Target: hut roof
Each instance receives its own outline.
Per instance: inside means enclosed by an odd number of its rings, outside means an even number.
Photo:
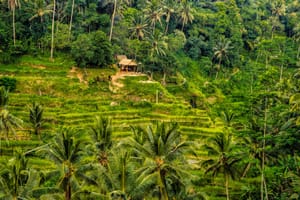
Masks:
[[[127,59],[122,59],[119,63],[119,65],[128,66],[137,66],[137,64],[134,60],[130,59],[129,59],[125,58]]]

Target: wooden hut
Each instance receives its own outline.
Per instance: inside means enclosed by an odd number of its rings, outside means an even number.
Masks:
[[[134,60],[125,58],[121,60],[120,60],[118,64],[122,72],[123,71],[128,71],[126,72],[131,71],[136,72],[137,70],[137,66],[138,66],[136,62]]]

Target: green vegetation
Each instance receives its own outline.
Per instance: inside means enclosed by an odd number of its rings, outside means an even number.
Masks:
[[[2,0],[0,4],[0,199],[135,199],[185,200],[210,199],[245,199],[275,200],[300,198],[300,140],[300,5],[298,0],[229,0],[225,1],[157,0],[133,0],[129,1],[113,0],[66,1],[58,0]],[[125,55],[137,64],[137,72],[122,72],[118,66],[120,55]]]

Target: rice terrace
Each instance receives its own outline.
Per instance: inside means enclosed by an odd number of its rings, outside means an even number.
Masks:
[[[0,4],[0,200],[196,200],[275,200],[300,199],[300,16],[300,4],[298,0],[228,0],[202,1],[182,0],[67,0],[2,0]]]

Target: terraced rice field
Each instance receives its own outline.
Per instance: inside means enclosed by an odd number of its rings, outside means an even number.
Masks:
[[[207,110],[194,109],[182,98],[177,97],[170,93],[157,82],[147,82],[148,76],[135,76],[117,80],[123,83],[123,87],[112,91],[110,90],[111,84],[107,77],[116,73],[117,69],[82,69],[74,68],[71,62],[60,61],[48,62],[42,59],[33,59],[29,57],[24,57],[22,62],[16,65],[4,66],[0,66],[0,75],[14,77],[17,79],[17,88],[15,92],[11,93],[8,108],[14,115],[20,118],[24,121],[23,129],[17,130],[17,139],[22,141],[23,148],[26,148],[26,141],[28,141],[28,149],[38,145],[38,142],[33,144],[34,137],[30,134],[31,130],[29,122],[29,107],[34,101],[40,103],[44,109],[44,123],[42,133],[42,138],[54,134],[56,129],[62,126],[68,126],[81,129],[87,129],[94,124],[95,116],[107,116],[112,119],[114,132],[114,137],[117,139],[123,138],[131,134],[130,126],[146,126],[155,121],[178,122],[183,135],[195,141],[204,139],[221,130],[222,126],[220,123],[213,123],[207,114]],[[159,91],[159,97],[157,97],[157,91]],[[15,146],[19,146],[16,142]]]
[[[10,156],[14,150],[20,148],[26,151],[30,154],[31,150],[45,144],[44,141],[49,140],[56,132],[59,127],[66,126],[87,130],[94,124],[95,116],[106,116],[112,118],[113,132],[113,137],[118,140],[132,135],[131,126],[141,126],[145,127],[154,121],[177,122],[183,136],[195,142],[195,147],[200,147],[207,138],[221,131],[223,127],[221,122],[217,120],[213,122],[208,115],[206,110],[197,108],[197,109],[191,107],[185,98],[176,96],[169,91],[158,82],[153,81],[149,81],[146,75],[127,77],[117,80],[121,82],[122,88],[112,88],[114,87],[107,77],[116,73],[118,69],[82,69],[74,68],[72,63],[63,61],[48,62],[44,59],[34,59],[25,57],[22,62],[16,65],[0,66],[0,75],[14,77],[17,79],[17,89],[10,94],[9,104],[8,108],[10,112],[24,121],[23,128],[18,130],[16,136],[11,136],[9,140],[1,140],[0,151],[1,159]],[[29,121],[29,108],[33,102],[40,103],[44,109],[44,120],[41,139],[31,134],[32,130]],[[46,160],[35,158],[30,158],[30,164],[36,168],[43,166],[51,168],[51,164]],[[195,150],[197,157],[191,156],[191,162],[197,162],[202,159],[207,157],[207,152],[197,148]],[[199,177],[203,177],[203,170],[197,170],[198,165],[195,165],[195,169],[192,173]],[[207,187],[203,186],[203,191],[210,193],[212,186]],[[221,185],[215,184],[213,191],[217,188],[223,189]],[[172,88],[177,87],[182,87],[174,85]]]

